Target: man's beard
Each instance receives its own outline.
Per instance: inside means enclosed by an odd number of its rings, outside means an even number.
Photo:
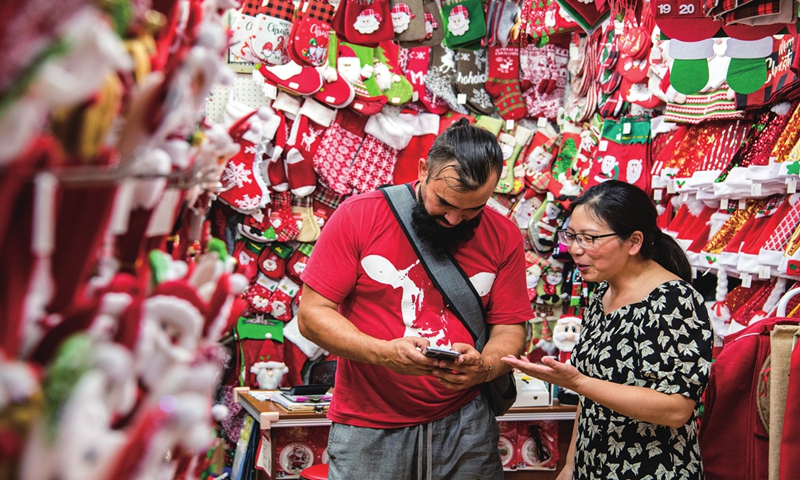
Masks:
[[[462,222],[451,228],[447,228],[438,224],[436,220],[445,218],[432,216],[427,212],[421,199],[417,198],[412,211],[412,226],[421,242],[430,248],[435,255],[444,256],[457,250],[460,246],[474,237],[476,229],[480,222],[481,214],[471,220]]]

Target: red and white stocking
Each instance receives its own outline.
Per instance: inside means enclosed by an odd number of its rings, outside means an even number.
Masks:
[[[317,182],[317,178],[313,166],[313,157],[320,145],[322,135],[331,124],[335,116],[335,111],[325,107],[309,97],[301,108],[292,128],[291,134],[287,143],[291,146],[288,151],[285,158],[286,171],[291,192],[297,197],[304,197],[313,193]]]

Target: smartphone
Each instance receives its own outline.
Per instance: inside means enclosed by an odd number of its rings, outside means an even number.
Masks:
[[[423,355],[440,360],[450,361],[454,361],[459,357],[460,353],[446,348],[434,347],[429,346],[422,351]]]

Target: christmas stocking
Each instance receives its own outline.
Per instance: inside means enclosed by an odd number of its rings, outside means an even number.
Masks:
[[[391,16],[393,29],[395,34],[394,40],[399,41],[419,41],[424,39],[426,35],[425,28],[425,18],[423,4],[423,0],[391,0]]]
[[[474,114],[481,115],[488,115],[494,112],[495,107],[484,87],[487,79],[486,71],[487,67],[486,51],[482,49],[477,51],[465,50],[457,50],[455,54],[456,66],[455,87],[458,102],[465,103],[468,110]]]
[[[587,188],[602,182],[614,179],[623,181],[637,186],[644,191],[649,192],[651,182],[649,175],[650,169],[648,148],[649,150],[650,126],[649,121],[635,121],[631,119],[624,119],[619,122],[609,119],[603,125],[602,138],[598,151],[598,156],[590,170]]]
[[[725,55],[731,58],[728,68],[726,80],[730,88],[739,94],[747,94],[755,92],[763,86],[767,79],[766,58],[772,54],[773,46],[773,39],[772,36],[750,41],[728,38]]]
[[[254,26],[257,21],[257,17],[263,8],[259,2],[243,2],[241,9],[232,14],[231,27],[231,35],[229,51],[234,58],[239,61],[254,63],[260,63],[260,59],[255,55]]]
[[[441,99],[430,94],[425,85],[425,81],[430,64],[431,47],[424,46],[412,48],[407,51],[407,58],[405,74],[413,88],[412,101],[420,101],[429,112],[436,114],[444,114],[448,109],[447,103]]]
[[[510,193],[513,187],[513,181],[514,159],[513,155],[516,150],[517,154],[520,150],[517,146],[516,138],[512,135],[507,133],[502,133],[498,136],[498,140],[503,156],[504,164],[495,192],[505,194]]]
[[[258,276],[258,260],[260,253],[264,250],[265,245],[252,242],[248,240],[238,240],[234,246],[233,256],[237,262],[235,272],[243,275],[252,281]]]
[[[677,92],[687,95],[694,94],[703,89],[709,83],[709,72],[708,61],[714,56],[713,45],[713,39],[708,38],[694,42],[686,42],[675,39],[670,40],[669,49],[669,55],[674,59],[670,73],[670,83]]]
[[[542,303],[553,306],[560,305],[563,301],[561,296],[564,282],[563,268],[564,264],[550,257],[549,264],[544,270],[537,286],[537,303]]]
[[[324,227],[325,223],[344,199],[344,197],[321,185],[315,190],[313,197],[313,203],[314,217],[321,230]]]
[[[278,240],[282,242],[287,242],[295,239],[299,232],[300,225],[298,225],[298,220],[294,216],[291,209],[291,192],[281,192],[274,195],[272,203],[272,209],[270,213],[270,224],[274,229]]]
[[[286,264],[286,275],[293,281],[298,284],[302,284],[300,277],[306,266],[313,250],[313,245],[308,243],[303,243],[298,248],[289,259]]]
[[[253,45],[254,55],[262,64],[283,65],[289,61],[288,49],[294,11],[294,5],[292,0],[271,0],[267,2],[263,2],[255,21],[254,26]],[[254,2],[243,2],[247,4]]]
[[[299,285],[294,282],[285,275],[280,281],[277,288],[270,299],[270,304],[268,308],[269,312],[275,319],[283,321],[288,321],[292,319],[293,315],[291,304],[293,299],[297,294],[299,290]]]
[[[477,43],[479,45],[482,38],[486,32],[486,27],[482,2],[478,0],[443,0],[441,11],[442,18],[444,22],[445,42],[449,48],[469,48]]]
[[[298,16],[293,25],[290,46],[288,52],[291,58],[298,64],[318,67],[324,65],[327,61],[331,22],[334,14],[334,7],[325,0],[303,0],[297,10]]]
[[[339,6],[333,21],[334,30],[347,42],[369,47],[377,47],[380,42],[390,40],[394,37],[394,33],[390,11],[389,0],[346,0]]]
[[[424,81],[425,85],[430,93],[434,98],[440,98],[445,101],[450,108],[454,111],[461,114],[467,114],[468,112],[464,106],[458,103],[453,85],[453,81],[455,77],[455,63],[453,51],[443,45],[439,45],[431,48],[431,58],[430,67]]]
[[[367,135],[354,161],[350,174],[350,184],[359,192],[371,191],[382,185],[391,183],[394,167],[398,152],[407,146],[413,135],[413,126],[402,119],[395,110],[387,107],[384,111],[370,118],[365,125],[365,131]]]
[[[401,117],[407,117],[407,123],[412,125],[414,134],[406,148],[399,151],[395,165],[392,184],[397,184],[408,183],[418,178],[418,168],[420,159],[425,158],[434,142],[439,130],[439,116],[434,114],[426,113],[413,114],[401,113]]]
[[[380,44],[375,50],[374,69],[373,75],[382,93],[387,99],[389,104],[394,105],[399,105],[407,103],[412,99],[413,93],[413,87],[409,81],[404,77],[400,75],[401,72],[398,60],[399,52],[397,45],[392,42],[386,41]]]
[[[525,104],[522,97],[518,78],[519,74],[519,48],[509,47],[490,47],[489,52],[489,78],[486,84],[486,90],[492,97],[501,117],[507,120],[517,120],[523,118],[526,114]]]
[[[273,244],[263,250],[258,259],[258,268],[267,277],[274,280],[280,280],[284,273],[286,260],[292,255],[293,249],[289,245],[279,242],[273,242]]]
[[[336,120],[324,133],[318,149],[313,158],[314,167],[322,182],[337,194],[342,195],[349,195],[353,190],[349,185],[350,170],[353,160],[358,152],[364,139],[364,126],[368,118],[344,109],[338,111]]]
[[[262,154],[258,150],[258,145],[262,142],[263,134],[263,122],[258,112],[254,112],[236,122],[229,130],[231,136],[240,146],[240,151],[229,160],[222,175],[221,180],[225,188],[219,195],[219,199],[239,212],[248,213],[264,208],[269,202],[269,194],[261,173]]]
[[[327,108],[309,97],[300,109],[292,126],[292,130],[287,143],[290,147],[285,158],[286,171],[291,192],[296,196],[302,197],[312,194],[315,188],[317,179],[313,166],[313,156],[320,144],[320,137],[333,121],[336,111]]]
[[[359,113],[365,115],[373,115],[381,110],[388,99],[382,93],[373,75],[374,67],[375,49],[337,41],[337,46],[335,62],[338,74],[343,77],[352,85],[355,91],[355,98],[349,107]]]
[[[320,233],[320,227],[315,218],[313,212],[313,200],[311,196],[299,197],[294,196],[292,202],[292,211],[295,218],[299,218],[301,222],[301,226],[296,240],[300,242],[312,242],[316,241]]]

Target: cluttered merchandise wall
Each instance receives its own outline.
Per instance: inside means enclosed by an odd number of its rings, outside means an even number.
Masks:
[[[706,295],[718,346],[701,425],[701,443],[707,478],[786,478],[799,467],[800,443],[796,425],[800,393],[800,356],[791,349],[797,338],[798,301],[791,299],[800,271],[800,89],[795,0],[440,0],[6,0],[0,7],[0,476],[4,478],[125,479],[242,477],[236,453],[246,415],[234,398],[234,387],[272,388],[308,382],[311,365],[336,359],[298,334],[295,313],[302,294],[300,275],[328,218],[348,196],[416,179],[418,163],[439,133],[461,117],[497,135],[506,164],[489,205],[514,221],[525,239],[528,295],[537,315],[530,322],[526,356],[569,355],[592,286],[583,282],[555,232],[567,226],[569,203],[588,187],[614,178],[635,184],[652,196],[663,230],[678,239],[696,270],[696,287]]]

